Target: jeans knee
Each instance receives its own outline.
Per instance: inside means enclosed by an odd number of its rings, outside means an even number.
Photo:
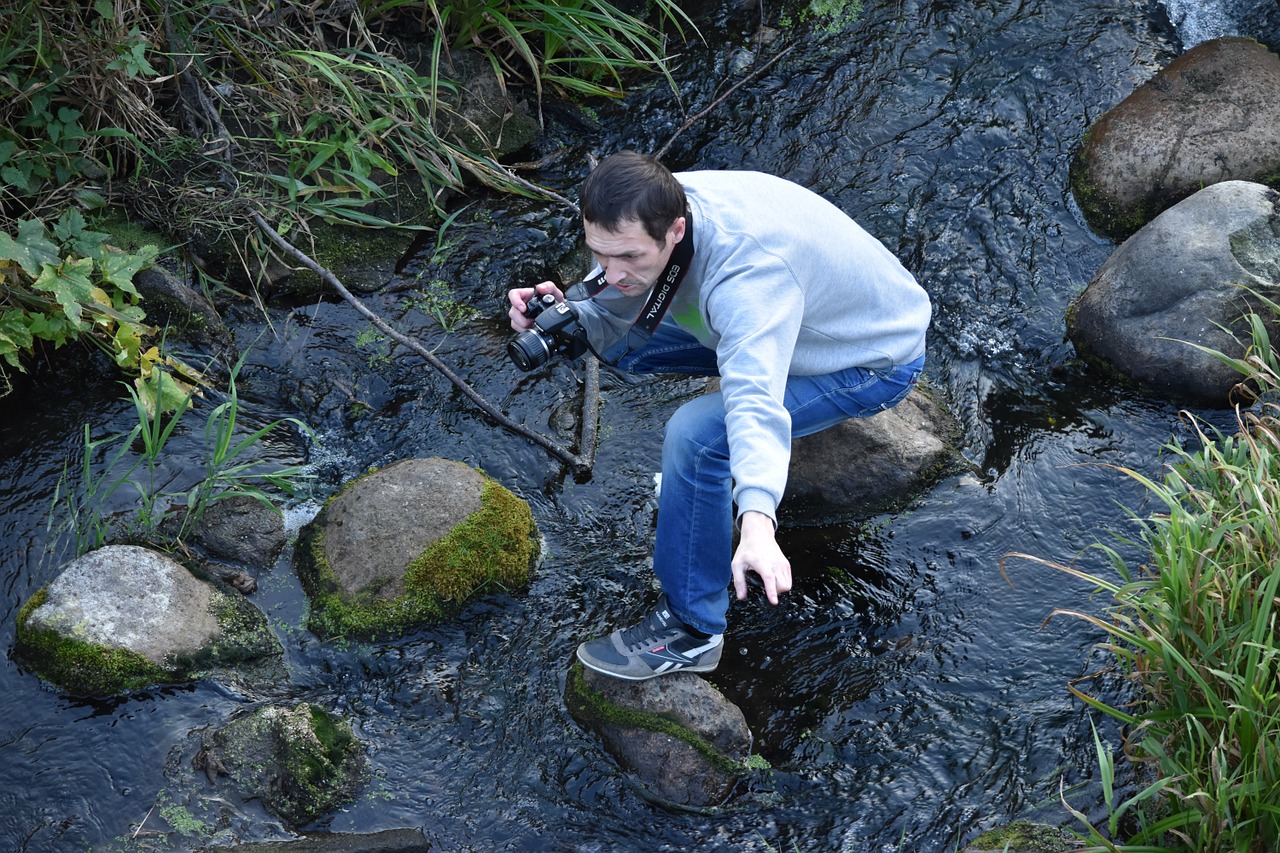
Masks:
[[[704,396],[683,405],[668,420],[665,430],[663,449],[664,461],[693,462],[701,455],[722,456],[727,460],[727,441],[723,405],[718,394]]]

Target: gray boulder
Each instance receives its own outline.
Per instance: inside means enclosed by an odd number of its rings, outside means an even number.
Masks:
[[[35,594],[20,610],[14,651],[40,675],[75,695],[106,696],[159,683],[191,681],[216,668],[241,661],[283,654],[262,613],[236,593],[221,590],[163,554],[135,545],[111,545],[91,552],[66,565],[56,578]]]
[[[1248,339],[1242,316],[1252,308],[1252,301],[1240,286],[1272,294],[1280,284],[1280,193],[1259,184],[1233,180],[1209,186],[1160,215],[1114,252],[1068,311],[1067,331],[1080,356],[1129,381],[1148,393],[1177,403],[1225,407],[1241,375],[1191,344],[1239,357]]]
[[[839,517],[866,516],[896,509],[959,466],[961,459],[953,444],[960,429],[949,412],[924,388],[917,386],[900,404],[870,418],[852,418],[824,431],[794,440],[787,487],[779,512],[784,521],[810,523]]]
[[[420,623],[436,621],[452,613],[474,594],[485,589],[510,589],[524,586],[539,552],[537,533],[528,504],[476,469],[447,459],[407,459],[365,475],[344,487],[300,533],[296,556],[298,572],[311,603],[310,626],[318,635],[369,638],[397,635]]]
[[[565,698],[567,707],[578,722],[599,735],[608,750],[633,777],[649,797],[663,804],[680,807],[707,807],[721,805],[751,768],[752,736],[741,711],[705,680],[691,673],[679,673],[645,681],[627,681],[599,674],[576,663],[567,680]]]
[[[1231,180],[1280,183],[1280,57],[1248,38],[1226,37],[1204,42],[1183,54],[1104,115],[1088,131],[1071,169],[1074,194],[1092,227],[1107,236],[1125,238],[1162,211],[1210,184]]]

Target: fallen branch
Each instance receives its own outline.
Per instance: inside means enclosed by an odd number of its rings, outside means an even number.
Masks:
[[[394,328],[347,289],[337,276],[286,240],[257,212],[251,215],[257,226],[275,246],[316,274],[358,312],[367,319],[381,332],[419,355],[460,390],[487,415],[504,427],[530,440],[567,465],[576,480],[589,479],[593,464],[597,430],[599,390],[598,364],[593,357],[587,360],[580,437],[581,453],[576,455],[556,442],[505,416],[428,349]]]

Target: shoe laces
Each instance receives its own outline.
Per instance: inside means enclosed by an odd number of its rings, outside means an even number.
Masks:
[[[638,624],[632,627],[621,631],[621,641],[626,648],[633,651],[639,648],[652,645],[663,636],[671,634],[676,630],[669,622],[664,620],[660,615],[665,606],[659,605],[647,617]]]

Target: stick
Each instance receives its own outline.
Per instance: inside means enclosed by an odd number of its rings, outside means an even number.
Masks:
[[[252,218],[259,229],[280,249],[317,275],[356,310],[384,334],[414,351],[451,382],[485,413],[504,427],[530,440],[570,467],[576,480],[589,477],[593,462],[598,404],[598,365],[593,358],[589,360],[582,412],[581,444],[583,453],[577,455],[550,439],[506,417],[428,349],[395,329],[346,288],[334,274],[285,239],[258,213],[253,213]]]
[[[794,49],[795,45],[788,47],[773,57],[763,65],[743,78],[715,99],[704,109],[686,119],[683,123],[668,140],[653,156],[660,160],[677,137],[695,123],[705,117],[739,88],[749,82],[759,77],[786,55]]]

